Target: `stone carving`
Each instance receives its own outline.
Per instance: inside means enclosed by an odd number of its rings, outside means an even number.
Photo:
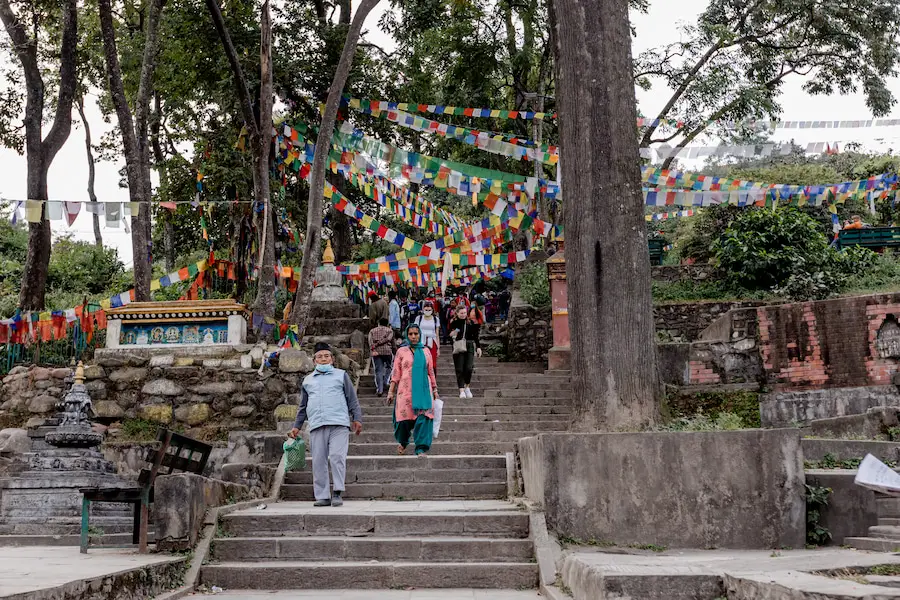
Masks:
[[[892,315],[888,315],[878,331],[876,339],[876,348],[880,358],[900,358],[900,324],[898,324],[897,318]]]
[[[80,362],[76,369],[74,383],[62,402],[62,417],[55,431],[48,433],[45,437],[45,441],[52,446],[66,448],[92,448],[100,445],[103,435],[91,430],[90,419],[94,416],[92,402],[84,383],[84,368]]]

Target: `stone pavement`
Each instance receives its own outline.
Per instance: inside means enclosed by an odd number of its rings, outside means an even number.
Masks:
[[[103,579],[123,572],[154,565],[161,565],[181,561],[180,557],[152,555],[140,555],[129,549],[93,549],[86,555],[79,553],[78,547],[0,547],[0,598],[31,592],[49,591],[70,584],[78,584],[87,579]]]
[[[683,599],[710,600],[726,596],[730,599],[775,598],[805,599],[900,598],[900,590],[811,574],[816,571],[890,564],[900,565],[900,555],[868,552],[839,548],[824,548],[815,550],[749,551],[731,550],[690,550],[655,553],[614,554],[606,552],[574,549],[565,557],[561,570],[562,581],[572,590],[575,600],[618,598],[615,593],[626,593],[644,600],[679,600]]]
[[[213,598],[220,600],[260,600],[272,598],[280,599],[321,600],[539,600],[543,598],[536,591],[488,590],[458,589],[444,590],[426,589],[424,590],[314,590],[310,591],[296,590],[271,592],[249,591],[235,591],[227,590],[223,593],[214,594],[210,593],[197,594],[193,596]]]

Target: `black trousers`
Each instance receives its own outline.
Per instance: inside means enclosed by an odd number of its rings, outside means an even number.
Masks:
[[[471,341],[466,341],[467,351],[463,353],[459,353],[453,354],[453,359],[458,386],[459,388],[463,388],[469,385],[474,371],[475,351],[475,343]]]

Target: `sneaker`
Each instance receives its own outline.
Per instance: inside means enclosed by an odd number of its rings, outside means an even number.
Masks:
[[[465,397],[469,399],[473,399],[473,395],[470,389],[468,387],[464,389],[465,395]]]
[[[464,399],[468,397],[466,394],[465,390],[460,390],[459,397],[460,399]]]
[[[338,507],[342,506],[344,502],[343,501],[342,497],[338,494],[336,493],[331,500],[330,503],[332,507]]]
[[[332,504],[332,500],[328,499],[323,499],[325,500],[316,500],[313,505],[315,507],[322,507],[331,506]]]

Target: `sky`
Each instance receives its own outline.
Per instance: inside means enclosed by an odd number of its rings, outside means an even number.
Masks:
[[[784,120],[863,120],[871,117],[861,94],[845,96],[810,96],[801,90],[802,79],[792,79],[785,87],[781,100]],[[50,200],[87,200],[87,168],[83,127],[78,123],[50,168],[48,187]],[[673,25],[672,0],[652,0],[649,14],[631,15],[638,34],[632,50],[636,54],[651,47],[678,40],[678,31]],[[900,127],[862,130],[820,130],[777,132],[773,139],[784,141],[793,139],[801,143],[815,141],[858,140],[873,148],[886,149],[885,143],[875,142],[876,138],[900,139]],[[3,147],[0,151],[0,197],[7,199],[24,199],[26,194],[25,157]],[[118,164],[98,162],[96,168],[96,193],[100,201],[129,201],[127,190],[118,187],[119,178],[118,171],[125,164],[122,159]],[[130,236],[123,228],[107,228],[101,219],[103,242],[117,249],[120,258],[127,266],[131,265],[132,256]],[[94,240],[90,215],[83,209],[70,229],[63,221],[53,221],[54,235],[72,234],[75,239]],[[383,2],[369,15],[365,26],[369,39],[387,49],[392,46],[390,38],[378,29],[378,20],[385,10],[390,10],[389,2]],[[645,115],[655,115],[667,97],[665,90],[654,89],[649,91],[638,90],[638,105]],[[679,11],[676,22],[693,22],[710,0],[680,0],[677,4]],[[104,123],[97,105],[87,97],[86,108],[95,143],[112,126]],[[900,99],[900,78],[890,81],[890,90]],[[896,107],[889,118],[900,118],[900,107]],[[401,101],[415,102],[415,98],[397,98]]]

